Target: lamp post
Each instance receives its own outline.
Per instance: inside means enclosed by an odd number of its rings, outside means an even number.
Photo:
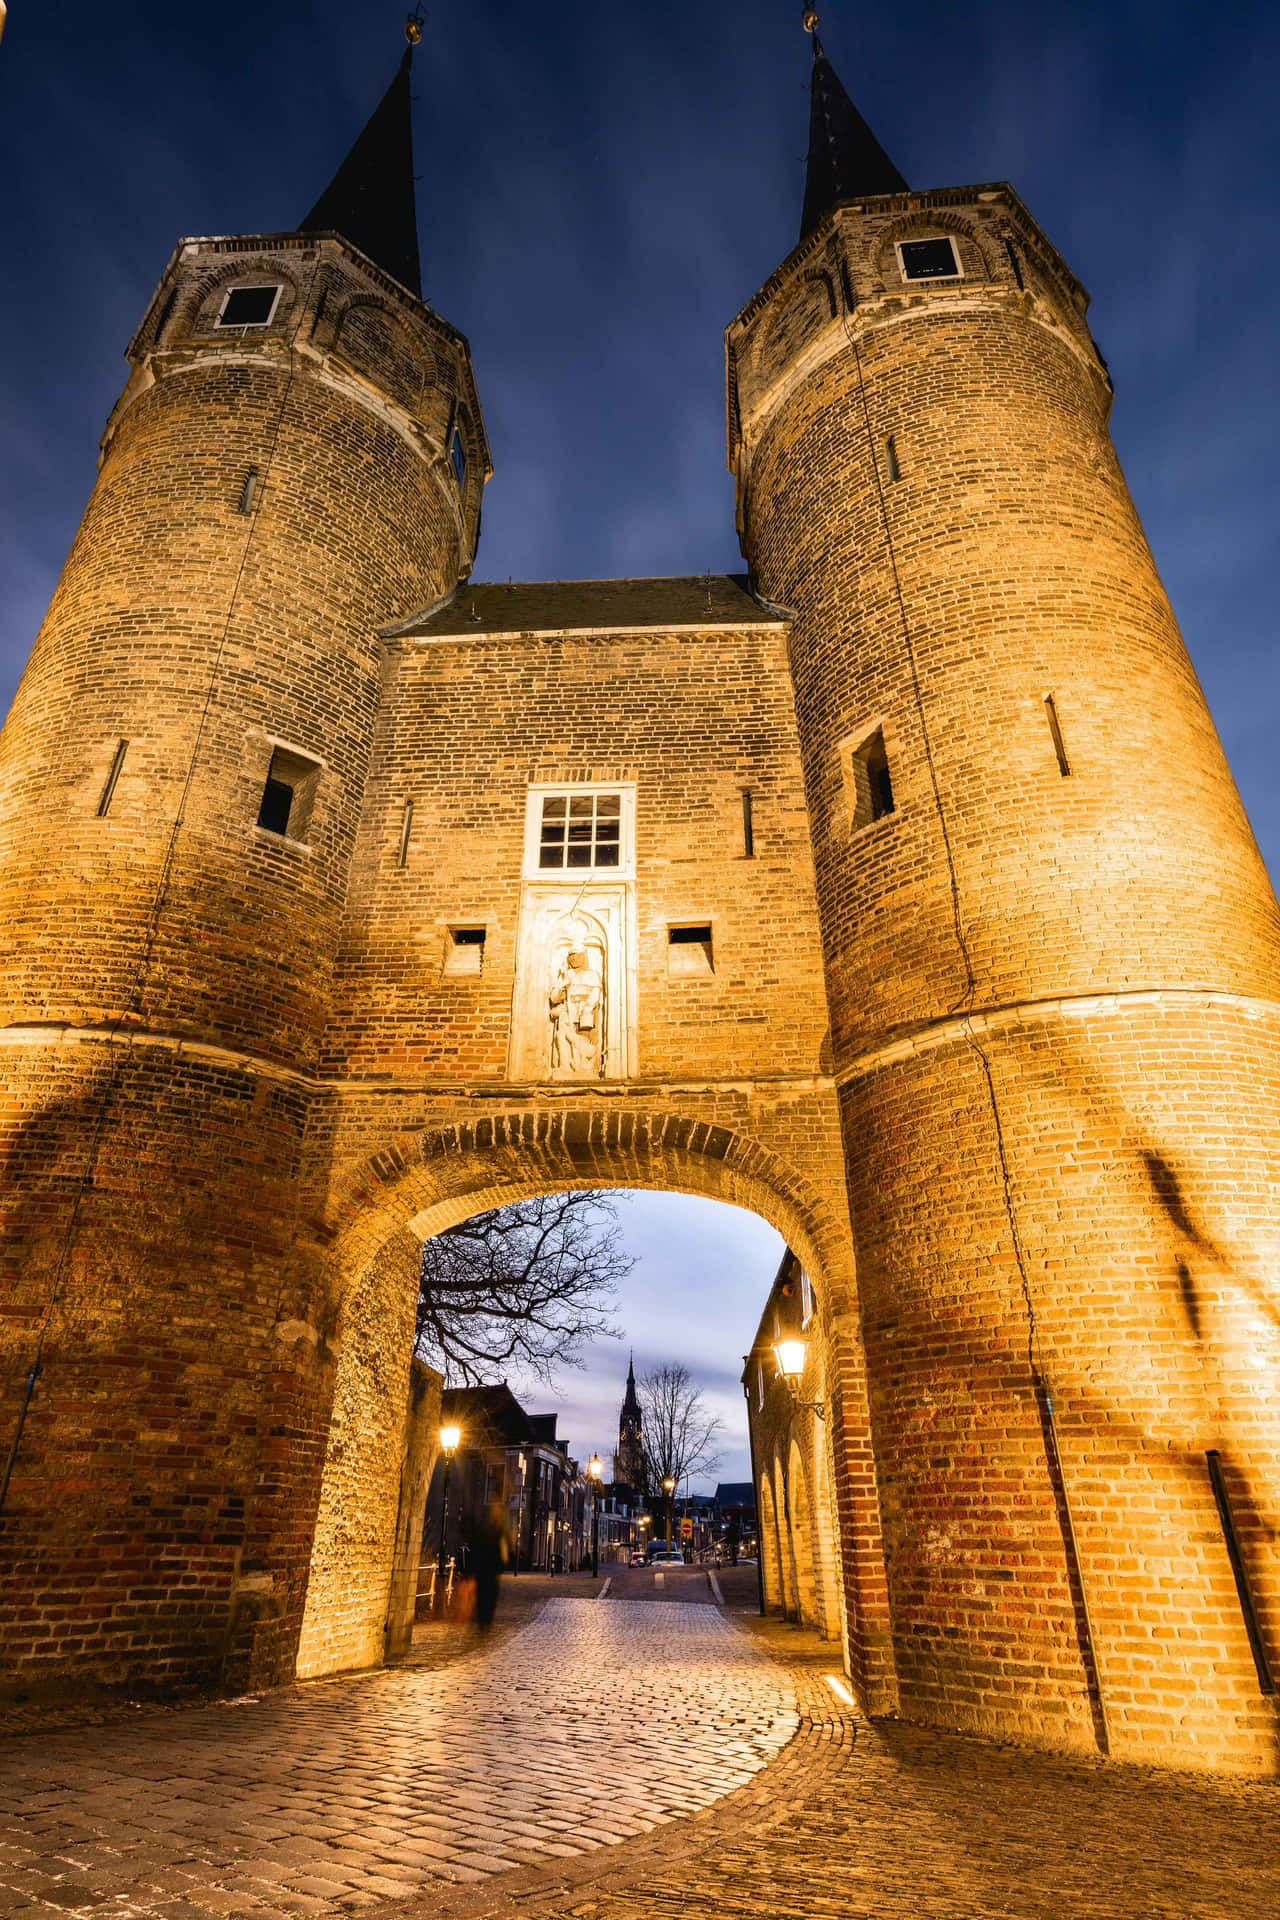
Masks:
[[[666,1547],[669,1554],[672,1546],[672,1496],[676,1487],[677,1483],[674,1477],[669,1476],[664,1478],[663,1483],[666,1507]]]
[[[600,1489],[603,1473],[603,1464],[598,1455],[594,1453],[588,1464],[587,1471],[592,1486],[592,1553],[591,1570],[593,1579],[598,1577],[599,1559],[599,1503]]]
[[[439,1543],[437,1563],[437,1580],[443,1577],[444,1568],[449,1481],[452,1458],[460,1443],[461,1433],[459,1426],[450,1425],[440,1428],[439,1437],[444,1458]]]

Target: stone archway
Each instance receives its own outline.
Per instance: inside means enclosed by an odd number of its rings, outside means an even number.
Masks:
[[[638,1187],[702,1195],[749,1209],[772,1223],[833,1296],[852,1302],[852,1249],[846,1217],[791,1164],[745,1132],[676,1114],[601,1105],[563,1110],[541,1105],[420,1132],[401,1132],[347,1167],[332,1183],[328,1225],[336,1311],[334,1396],[299,1645],[297,1671],[308,1676],[371,1664],[380,1658],[390,1582],[401,1461],[391,1435],[400,1431],[407,1388],[420,1250],[424,1240],[474,1213],[534,1194],[584,1187]]]

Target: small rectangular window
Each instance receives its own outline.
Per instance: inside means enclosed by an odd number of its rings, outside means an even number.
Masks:
[[[126,755],[129,741],[122,738],[117,745],[107,777],[100,798],[97,810],[98,817],[104,817],[109,811]]]
[[[812,1285],[808,1273],[802,1269],[801,1274],[801,1328],[807,1327],[813,1317],[815,1305]]]
[[[668,931],[668,976],[674,978],[695,978],[712,976],[713,970],[712,927],[706,924],[701,925],[669,926]]]
[[[541,869],[598,869],[619,867],[621,840],[621,796],[617,792],[549,795],[543,799],[538,863]]]
[[[896,438],[893,434],[886,438],[885,451],[887,477],[892,484],[898,482],[902,476],[901,467],[897,451]]]
[[[260,802],[257,825],[262,830],[298,842],[305,842],[321,770],[320,763],[290,749],[278,747],[273,750]]]
[[[237,511],[245,515],[253,513],[259,488],[259,476],[257,468],[250,468],[245,476],[238,502]]]
[[[922,281],[961,277],[961,266],[954,242],[949,236],[899,242],[897,248],[902,276],[906,281]]]
[[[749,858],[754,857],[753,795],[751,789],[742,789],[742,801],[744,857]]]
[[[465,927],[448,928],[443,973],[448,976],[470,975],[477,976],[482,973],[486,931],[484,927]]]
[[[763,1409],[765,1398],[765,1378],[763,1361],[757,1363],[757,1409]]]
[[[1064,777],[1070,776],[1071,769],[1067,756],[1054,696],[1047,693],[1044,697],[1045,711],[1058,764],[1060,774]]]
[[[263,327],[270,323],[282,288],[277,284],[236,287],[229,290],[224,299],[217,323],[220,328]]]
[[[896,811],[891,776],[882,728],[877,728],[851,753],[850,770],[854,801],[852,827],[854,831],[892,814]]]
[[[449,454],[457,483],[460,489],[464,486],[467,466],[465,446],[459,433],[455,430],[451,436]]]

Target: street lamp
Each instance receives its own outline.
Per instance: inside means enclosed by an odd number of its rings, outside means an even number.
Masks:
[[[461,1431],[457,1425],[448,1425],[439,1429],[439,1438],[444,1457],[439,1543],[437,1565],[437,1579],[442,1578],[444,1569],[447,1509],[450,1471],[453,1456],[460,1443]]]
[[[598,1577],[599,1559],[599,1501],[600,1489],[603,1473],[603,1464],[598,1455],[594,1453],[587,1467],[587,1472],[592,1485],[592,1557],[591,1570],[593,1579]]]
[[[776,1343],[774,1349],[779,1374],[784,1381],[798,1411],[808,1407],[820,1418],[825,1419],[825,1407],[822,1401],[802,1402],[799,1398],[800,1384],[805,1366],[807,1343],[800,1338],[784,1338]]]
[[[672,1496],[677,1484],[675,1478],[668,1476],[662,1482],[666,1499],[666,1547],[669,1554],[672,1546]]]

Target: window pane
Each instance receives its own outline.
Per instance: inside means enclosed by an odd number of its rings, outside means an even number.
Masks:
[[[591,846],[587,845],[573,845],[568,848],[567,866],[572,867],[589,867],[591,863]]]
[[[620,794],[604,794],[597,797],[597,813],[601,818],[618,816],[620,812]]]
[[[566,801],[564,796],[554,796],[543,799],[543,817],[544,821],[564,818]]]
[[[616,820],[602,820],[597,823],[597,839],[601,842],[615,842],[619,839],[620,827],[620,822]]]
[[[570,815],[574,818],[591,818],[593,811],[594,796],[589,795],[575,795],[570,798]]]
[[[616,845],[602,845],[597,849],[596,865],[600,867],[610,867],[619,865],[619,849]]]
[[[539,865],[543,868],[558,868],[564,865],[563,850],[558,842],[551,845],[543,845],[540,850],[539,859]]]
[[[592,824],[588,821],[581,822],[572,821],[568,829],[568,836],[570,843],[590,843],[592,836]]]

